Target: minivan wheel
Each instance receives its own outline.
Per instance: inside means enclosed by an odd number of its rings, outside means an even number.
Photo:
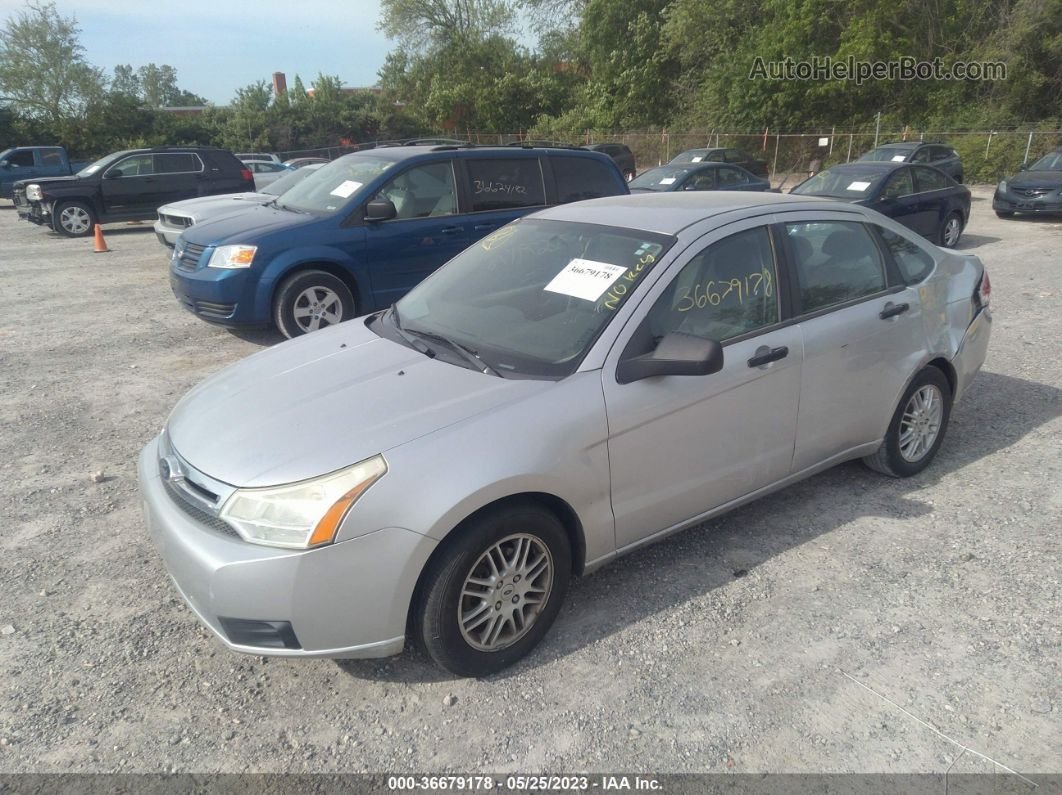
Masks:
[[[94,214],[87,204],[77,201],[68,201],[60,204],[53,209],[53,230],[68,237],[83,237],[92,234],[95,222]]]
[[[424,649],[438,665],[459,676],[482,677],[499,671],[527,655],[541,640],[557,616],[567,592],[571,571],[571,549],[565,530],[555,515],[536,505],[512,505],[483,514],[453,532],[458,533],[425,574],[414,619],[414,632]]]
[[[286,337],[292,338],[351,319],[356,315],[356,304],[350,289],[337,277],[324,271],[312,270],[298,273],[283,282],[277,292],[274,307],[274,320],[277,327]]]
[[[930,366],[919,372],[908,387],[895,412],[882,445],[876,453],[863,459],[871,469],[895,477],[908,477],[925,469],[935,456],[945,436],[952,404],[952,392],[947,379],[938,368]]]
[[[960,213],[951,213],[945,220],[941,227],[939,234],[939,245],[949,248],[954,247],[960,239],[963,227],[962,219]]]

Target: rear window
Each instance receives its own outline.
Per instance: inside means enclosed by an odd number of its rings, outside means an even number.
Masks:
[[[545,198],[540,161],[536,158],[498,158],[494,159],[468,159],[467,164],[471,187],[473,211],[484,211],[545,205]]]
[[[589,158],[577,157],[558,157],[553,159],[553,170],[557,193],[558,204],[615,195],[620,192],[615,175],[608,165]]]
[[[154,156],[155,173],[185,173],[202,171],[202,167],[198,157],[191,153],[161,153]]]
[[[913,284],[921,281],[927,277],[934,267],[934,260],[915,243],[883,227],[876,226],[877,231],[891,252],[907,284]]]
[[[919,192],[924,192],[944,189],[949,187],[949,180],[944,174],[933,169],[928,168],[916,167],[915,169]]]

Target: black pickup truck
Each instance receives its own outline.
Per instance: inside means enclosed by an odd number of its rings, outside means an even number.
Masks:
[[[73,237],[91,235],[95,223],[155,219],[157,208],[170,202],[202,196],[254,190],[253,173],[230,152],[212,147],[187,146],[129,150],[113,153],[87,166],[73,176],[22,180],[14,184],[14,201],[20,217],[33,223],[50,226],[58,233]]]

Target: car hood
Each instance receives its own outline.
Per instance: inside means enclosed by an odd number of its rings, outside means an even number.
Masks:
[[[80,181],[79,177],[71,175],[72,176],[34,177],[30,177],[18,180],[12,184],[16,187],[23,187],[29,184],[39,184],[43,187],[50,185],[76,184]]]
[[[1026,189],[1051,189],[1062,188],[1062,171],[1024,171],[1007,178],[1008,187]]]
[[[248,242],[250,238],[299,227],[320,220],[320,216],[299,213],[261,205],[251,207],[248,211],[207,220],[189,227],[183,234],[184,241],[205,246]]]
[[[209,215],[215,215],[225,212],[230,209],[241,209],[259,204],[265,204],[277,197],[270,194],[248,192],[194,198],[171,203],[159,208],[159,213],[185,216],[197,219]]]
[[[237,487],[259,487],[299,481],[335,471],[440,429],[553,387],[552,381],[499,378],[425,356],[396,342],[376,336],[358,319],[275,346],[228,367],[197,386],[178,403],[168,421],[168,433],[175,450],[194,467],[213,478]]]

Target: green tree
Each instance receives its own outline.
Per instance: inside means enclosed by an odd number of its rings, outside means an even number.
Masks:
[[[516,19],[515,6],[508,0],[381,0],[381,19],[377,27],[388,36],[415,50],[423,50],[435,45],[446,45],[456,41],[512,32]]]
[[[74,17],[61,17],[53,2],[41,4],[28,2],[26,9],[11,16],[0,34],[0,94],[9,97],[22,112],[54,123],[83,112],[87,103],[103,93],[105,82],[102,72],[87,63],[79,38],[80,30]]]

